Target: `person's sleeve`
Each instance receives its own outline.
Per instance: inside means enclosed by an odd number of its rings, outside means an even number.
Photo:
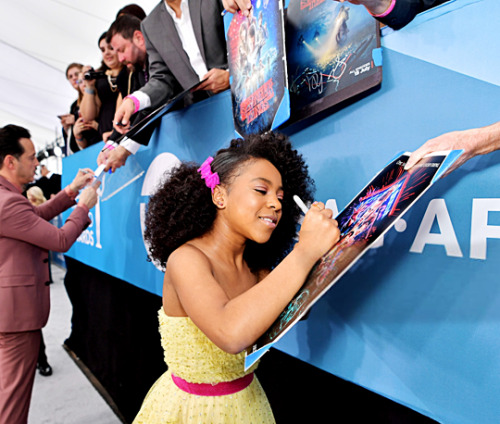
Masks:
[[[52,219],[70,207],[75,204],[75,200],[77,193],[70,193],[69,189],[65,188],[61,190],[50,199],[35,208],[37,214],[44,220],[48,221]]]
[[[87,209],[80,206],[76,207],[61,228],[56,227],[34,212],[30,204],[20,197],[16,197],[9,202],[4,204],[2,210],[0,211],[2,218],[0,225],[0,234],[3,236],[23,241],[45,249],[60,252],[66,252],[72,245],[83,231],[90,223]]]
[[[390,13],[383,17],[379,17],[375,16],[380,22],[396,30],[398,30],[406,26],[414,19],[416,15],[439,4],[443,3],[448,0],[396,0],[394,7]]]
[[[156,108],[167,101],[174,96],[174,87],[179,84],[169,69],[155,46],[153,45],[148,36],[144,24],[140,24],[145,41],[148,58],[148,68],[149,80],[139,91],[145,94],[149,97],[151,104],[149,105],[153,108]],[[143,108],[141,105],[141,111]]]
[[[136,142],[133,140],[129,138],[125,137],[120,143],[120,146],[124,147],[124,148],[132,154],[135,154],[139,149],[141,145],[141,144]]]

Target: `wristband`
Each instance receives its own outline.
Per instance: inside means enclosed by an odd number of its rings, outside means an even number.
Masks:
[[[95,95],[95,91],[96,90],[85,87],[84,90],[84,92],[88,94]]]
[[[111,141],[107,143],[106,143],[104,147],[102,148],[101,152],[104,152],[106,150],[113,150],[116,146],[117,148],[117,143],[113,142],[115,141]]]
[[[134,112],[135,114],[138,110],[139,111],[140,106],[140,102],[139,101],[136,97],[132,95],[129,95],[124,98],[126,99],[131,99],[133,102],[135,107]]]
[[[396,2],[396,0],[391,0],[391,3],[387,10],[381,14],[377,15],[369,13],[374,17],[377,18],[383,18],[390,14],[393,10],[395,6]]]

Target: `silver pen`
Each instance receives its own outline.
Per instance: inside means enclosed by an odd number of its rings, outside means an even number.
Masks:
[[[299,196],[295,195],[293,195],[293,199],[298,206],[304,214],[304,215],[307,214],[308,210],[309,210],[307,206],[305,204],[300,198]]]

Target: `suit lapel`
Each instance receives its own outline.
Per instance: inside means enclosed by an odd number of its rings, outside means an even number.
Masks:
[[[201,0],[189,0],[188,2],[192,24],[197,43],[201,54],[204,61],[206,64],[206,60],[204,50],[202,33],[201,12]]]

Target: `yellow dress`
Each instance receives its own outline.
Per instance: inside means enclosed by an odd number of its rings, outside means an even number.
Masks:
[[[224,352],[209,340],[203,332],[187,317],[168,317],[161,308],[159,312],[160,333],[165,360],[169,368],[154,384],[148,393],[133,424],[164,424],[168,423],[197,424],[269,424],[276,423],[267,398],[256,376],[248,387],[234,394],[218,396],[199,396],[182,391],[173,382],[171,373],[191,383],[206,383],[213,384],[234,380],[254,371],[256,366],[244,372],[244,353],[235,355]]]

